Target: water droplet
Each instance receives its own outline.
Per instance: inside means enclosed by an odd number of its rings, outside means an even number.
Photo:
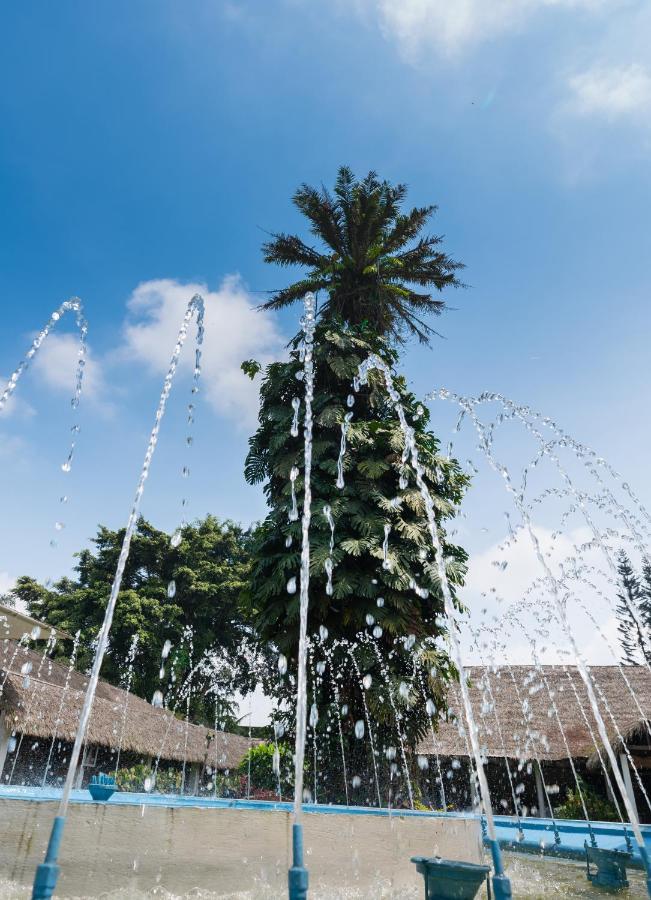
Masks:
[[[428,769],[429,763],[427,757],[420,755],[417,758],[419,768],[423,771]]]
[[[162,692],[160,690],[156,690],[153,695],[152,700],[152,706],[156,708],[163,708],[163,700],[164,700]]]
[[[143,787],[145,792],[150,793],[153,788],[154,784],[154,780],[152,776],[145,776]]]
[[[311,706],[309,717],[309,723],[311,728],[315,729],[318,722],[319,717],[317,705],[313,703]]]
[[[400,695],[403,699],[407,699],[409,696],[409,687],[406,682],[402,681],[399,686],[398,690]]]
[[[21,667],[21,674],[26,675],[30,673],[32,671],[33,665],[31,662],[25,662]]]
[[[363,720],[358,720],[355,724],[355,734],[356,738],[361,739],[364,737],[365,731],[365,725]]]
[[[349,710],[348,704],[343,704],[341,708],[341,716],[345,718],[348,714]]]
[[[163,660],[167,659],[169,655],[172,645],[171,640],[166,640],[163,646],[161,655]]]
[[[365,674],[362,680],[362,682],[364,689],[368,690],[371,686],[372,682],[372,676],[369,674]]]
[[[286,589],[289,594],[295,594],[297,589],[297,580],[295,576],[292,576],[287,582]]]
[[[369,627],[373,626],[375,621],[375,620],[372,614],[368,613],[366,616],[366,622]]]
[[[436,710],[436,706],[434,702],[431,698],[428,698],[426,702],[426,708],[427,714],[431,717],[435,716]]]
[[[316,670],[319,675],[323,675],[325,671],[326,665],[325,661],[319,661],[316,666]]]
[[[384,606],[385,601],[383,597],[378,597],[376,603],[378,608],[379,607],[380,608]]]
[[[378,625],[376,625],[373,629],[373,637],[377,639],[381,637],[383,632],[382,628]]]
[[[167,590],[167,597],[170,599],[174,598],[176,591],[176,583],[173,579],[168,583]]]
[[[352,408],[355,402],[355,398],[353,394],[349,394],[347,398],[347,407]]]
[[[177,529],[172,536],[170,540],[170,544],[172,548],[177,548],[180,544],[182,539],[182,535],[180,529]]]
[[[287,657],[283,654],[279,654],[278,661],[278,670],[281,676],[285,675],[287,671]]]
[[[61,521],[57,521],[55,524],[55,528],[57,531],[61,531],[65,528],[65,524]]]
[[[356,775],[357,776],[353,776],[351,783],[353,788],[356,789],[360,788],[361,783],[361,779],[360,777]]]
[[[41,628],[40,626],[37,626],[33,627],[30,634],[31,634],[31,639],[34,640],[38,640],[41,634]]]
[[[288,535],[285,540],[285,544],[286,548],[292,547],[291,546],[293,542],[293,537],[290,535]]]
[[[326,641],[329,633],[327,627],[323,625],[321,625],[319,629],[320,638],[322,642]]]

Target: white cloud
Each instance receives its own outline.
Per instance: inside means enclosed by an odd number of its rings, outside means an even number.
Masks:
[[[4,594],[14,586],[15,582],[15,578],[9,575],[9,573],[5,571],[0,571],[0,595]]]
[[[34,415],[34,410],[32,406],[25,401],[16,396],[17,387],[0,409],[0,421],[12,418],[24,419],[29,418]],[[7,376],[0,376],[0,395],[4,392],[6,386],[9,380]]]
[[[579,10],[594,12],[615,8],[621,5],[621,0],[400,0],[367,0],[367,4],[378,16],[385,35],[396,42],[406,58],[412,60],[419,57],[426,50],[432,48],[448,55],[455,54],[508,33],[521,30],[531,23],[536,15],[552,9]]]
[[[33,362],[35,376],[55,390],[66,394],[72,397],[75,389],[79,347],[78,338],[73,334],[62,334],[50,333],[40,348]],[[88,348],[85,361],[81,402],[91,401],[95,406],[107,411],[110,407],[107,401],[107,391],[102,366]]]
[[[202,360],[202,389],[216,411],[236,421],[238,425],[249,428],[256,422],[259,384],[245,376],[240,367],[242,361],[252,357],[265,364],[281,356],[284,342],[272,315],[255,309],[255,302],[245,289],[239,276],[227,276],[216,291],[210,291],[205,284],[179,282],[168,278],[141,283],[128,300],[129,319],[125,327],[125,353],[128,358],[144,362],[157,374],[164,374],[167,370],[182,318],[190,298],[198,292],[205,301],[205,333]],[[189,372],[193,365],[193,355],[186,348],[179,366]]]
[[[504,646],[498,652],[497,663],[502,657],[513,663],[527,664],[532,658],[531,644],[524,630],[533,636],[545,619],[551,620],[548,638],[535,637],[541,660],[549,663],[574,662],[566,636],[559,631],[550,588],[542,583],[544,573],[528,533],[521,531],[506,550],[498,543],[471,557],[467,583],[460,597],[470,609],[470,625],[489,646],[480,650],[471,647],[470,635],[462,629],[463,643],[470,660],[475,663],[488,662],[492,652],[488,649],[491,643],[490,629],[495,629],[499,640]],[[573,580],[564,581],[571,592],[566,611],[572,633],[583,655],[591,664],[613,664],[614,659],[610,647],[619,655],[617,627],[611,604],[615,599],[615,588],[609,581],[608,569],[601,551],[591,550],[578,554],[577,548],[589,541],[592,534],[588,528],[582,527],[554,537],[548,529],[537,527],[535,531],[547,564],[562,585],[562,566],[564,562],[580,555],[585,563],[594,567],[589,576],[592,586]],[[597,630],[582,606],[587,607],[598,623],[601,635]],[[516,612],[516,619],[504,615],[509,607]],[[533,581],[541,582],[538,590],[530,591]]]
[[[651,72],[649,68],[636,63],[624,66],[595,65],[583,72],[571,76],[568,83],[570,98],[568,104],[569,111],[582,116],[601,118],[609,121],[648,114],[651,110]]]

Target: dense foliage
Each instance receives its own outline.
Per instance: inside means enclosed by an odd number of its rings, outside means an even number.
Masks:
[[[128,675],[128,659],[137,635],[131,691],[151,701],[156,690],[162,690],[169,705],[179,702],[185,710],[184,685],[192,668],[192,714],[214,725],[216,701],[222,725],[236,689],[245,689],[249,681],[248,654],[242,653],[242,642],[250,642],[250,634],[240,610],[240,595],[250,573],[249,545],[251,536],[236,525],[210,516],[182,528],[182,540],[177,547],[171,546],[170,537],[141,518],[133,538],[112,625],[109,651],[105,658],[101,676],[113,684],[124,686]],[[125,530],[114,531],[100,525],[93,548],[77,553],[76,578],[62,578],[49,588],[26,576],[19,578],[9,597],[24,603],[29,614],[74,636],[79,630],[78,669],[85,670],[91,666],[95,640],[104,615]],[[161,681],[162,650],[168,640],[172,645]],[[72,643],[65,642],[57,651],[60,657],[69,657]]]
[[[641,574],[636,573],[631,561],[623,550],[618,556],[619,591],[617,595],[617,603],[616,610],[622,655],[622,661],[627,664],[651,663],[651,564],[647,559],[643,560]]]
[[[591,822],[618,821],[618,814],[614,805],[600,794],[583,779],[579,777],[580,793],[578,788],[569,788],[563,803],[554,809],[554,813],[557,818],[565,819],[584,820],[585,816],[584,804]],[[581,794],[583,798],[582,803]]]
[[[428,532],[424,506],[409,466],[402,464],[403,437],[396,414],[380,377],[373,374],[349,407],[350,385],[360,363],[373,351],[393,367],[397,354],[369,328],[324,325],[318,325],[315,344],[314,451],[312,479],[311,575],[308,635],[312,635],[312,701],[324,712],[333,701],[333,674],[340,676],[336,684],[341,706],[348,706],[342,727],[349,737],[357,721],[365,719],[359,677],[370,674],[373,684],[364,694],[370,712],[387,745],[396,745],[394,705],[398,710],[403,731],[411,746],[429,725],[426,698],[437,708],[444,702],[445,686],[454,673],[444,642],[433,643],[446,634],[441,591]],[[292,350],[290,361],[268,367],[261,389],[260,427],[250,442],[245,474],[250,483],[264,482],[270,513],[255,534],[249,599],[252,618],[260,637],[288,658],[290,677],[296,666],[299,606],[298,592],[288,593],[288,582],[299,574],[301,520],[290,521],[292,468],[300,470],[294,483],[298,498],[302,497],[302,434],[292,435],[293,399],[300,396],[302,383],[296,376],[302,368],[298,350]],[[403,378],[395,378],[408,419],[413,425],[425,477],[436,504],[440,525],[454,514],[468,480],[455,461],[442,455],[436,437],[427,429],[429,414],[409,391]],[[447,574],[453,585],[463,582],[467,555],[459,546],[444,543]],[[348,413],[354,413],[348,425],[343,489],[336,486],[342,424]],[[267,677],[266,691],[289,700],[293,692],[291,678],[279,679],[273,674]],[[332,595],[327,592],[326,561],[331,557],[334,565]],[[329,505],[335,526],[334,547],[330,555],[331,530],[323,510]],[[318,663],[329,654],[331,665],[320,672]],[[383,551],[386,525],[389,529],[386,566]],[[334,733],[326,715],[322,728]],[[421,658],[417,672],[414,667],[414,654]],[[291,710],[284,723],[291,727]]]
[[[445,640],[447,624],[423,503],[411,470],[402,460],[404,441],[393,403],[389,400],[382,378],[375,373],[353,398],[351,385],[361,362],[374,352],[394,371],[399,358],[395,348],[411,336],[426,344],[434,332],[426,318],[446,308],[439,292],[459,284],[456,272],[462,267],[441,250],[441,238],[421,233],[436,207],[428,206],[402,211],[407,188],[379,180],[374,172],[358,181],[347,167],[340,168],[333,192],[303,185],[292,198],[320,245],[314,248],[300,237],[278,232],[263,247],[266,262],[308,270],[303,278],[274,294],[264,307],[277,310],[302,299],[308,290],[317,293],[319,303],[314,355],[315,370],[309,637],[310,724],[306,776],[313,792],[335,799],[352,785],[356,801],[376,802],[379,792],[404,790],[407,771],[416,761],[406,758],[445,703],[446,685],[455,675]],[[300,502],[304,488],[302,423],[293,417],[303,389],[299,337],[292,342],[289,361],[268,366],[263,378],[258,432],[251,438],[245,473],[250,484],[263,483],[270,511],[255,535],[249,602],[251,617],[261,641],[279,654],[280,672],[267,674],[265,689],[278,699],[277,725],[281,734],[292,730],[299,623]],[[445,539],[444,522],[454,515],[468,481],[456,462],[443,456],[435,436],[427,430],[429,416],[400,376],[394,379],[416,439],[426,481],[435,501],[450,584],[463,583],[467,554]],[[344,485],[337,487],[339,454],[345,431]],[[259,367],[250,359],[242,367],[253,378]],[[353,778],[343,779],[346,758]],[[332,584],[326,570],[332,565]]]
[[[358,182],[349,167],[339,169],[332,196],[325,188],[317,189],[304,184],[294,195],[293,203],[309,222],[311,231],[321,244],[321,249],[312,248],[298,236],[281,233],[264,245],[265,261],[279,265],[308,267],[304,278],[278,292],[265,304],[266,308],[279,309],[302,299],[307,292],[325,291],[327,298],[320,311],[322,321],[343,322],[355,326],[366,323],[374,335],[400,342],[406,337],[414,336],[426,343],[433,332],[425,317],[440,314],[445,307],[444,301],[431,293],[431,288],[439,292],[447,287],[460,285],[456,273],[462,266],[441,250],[442,237],[420,234],[437,208],[431,205],[402,212],[407,186],[380,181],[374,171]]]

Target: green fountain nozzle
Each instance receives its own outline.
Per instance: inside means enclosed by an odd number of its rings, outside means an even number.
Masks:
[[[306,900],[308,891],[309,881],[309,875],[308,871],[303,864],[303,832],[301,824],[294,824],[292,828],[293,856],[293,864],[288,873],[288,892],[289,900]]]

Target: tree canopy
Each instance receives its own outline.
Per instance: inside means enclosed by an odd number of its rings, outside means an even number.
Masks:
[[[308,633],[315,641],[313,665],[330,654],[330,668],[321,671],[313,701],[324,706],[332,702],[334,671],[349,673],[336,686],[346,709],[345,726],[349,734],[364,715],[360,676],[371,675],[372,687],[365,691],[366,703],[389,744],[396,744],[394,704],[400,707],[401,728],[413,744],[429,725],[429,717],[444,703],[445,685],[455,672],[443,643],[433,643],[446,632],[442,595],[427,527],[424,505],[409,467],[402,462],[403,439],[396,413],[380,378],[373,375],[354,397],[350,386],[359,364],[373,351],[393,367],[398,355],[367,326],[322,325],[317,328],[315,347],[314,436],[312,482],[311,573]],[[297,507],[303,491],[302,465],[303,439],[292,423],[301,383],[295,376],[302,368],[299,350],[292,350],[290,362],[269,365],[261,389],[260,427],[251,440],[245,473],[250,484],[263,482],[270,512],[255,534],[249,598],[252,620],[260,637],[289,659],[289,672],[295,671],[298,641],[299,591],[287,592],[293,578],[298,580],[301,536]],[[414,429],[427,483],[434,498],[440,525],[454,516],[468,481],[456,462],[442,454],[437,440],[427,427],[429,416],[399,376],[394,380]],[[447,571],[452,585],[463,583],[467,554],[443,537]],[[268,692],[291,699],[292,683],[280,685],[276,676],[267,677]],[[346,426],[347,451],[343,458],[344,487],[336,487],[343,422]],[[420,654],[422,677],[414,674],[414,654]],[[332,591],[328,592],[328,559],[333,562]],[[329,639],[318,643],[325,627]],[[292,485],[298,499],[294,506]],[[335,528],[332,535],[328,513]]]
[[[249,655],[240,650],[251,642],[250,631],[241,612],[240,597],[250,573],[250,534],[232,522],[209,516],[183,527],[180,545],[172,547],[169,535],[141,519],[134,534],[113,621],[109,648],[101,674],[110,683],[123,686],[134,637],[138,637],[131,690],[150,701],[157,690],[163,691],[169,706],[179,702],[185,710],[185,684],[191,671],[193,715],[213,725],[216,699],[225,713],[236,689],[246,689],[250,682]],[[92,548],[77,553],[76,578],[64,577],[48,588],[27,576],[19,578],[9,597],[22,602],[30,615],[74,635],[79,632],[77,667],[83,670],[91,666],[95,641],[105,610],[125,531],[99,526]],[[70,656],[71,648],[68,642],[57,650],[60,657]],[[163,649],[168,640],[172,646],[165,661]]]
[[[413,335],[426,344],[434,331],[426,318],[444,311],[445,302],[437,295],[446,288],[461,285],[456,274],[463,266],[442,250],[442,236],[421,234],[436,209],[434,205],[402,210],[408,188],[403,184],[392,185],[371,172],[362,180],[357,180],[349,167],[340,167],[332,194],[324,187],[319,189],[303,184],[293,196],[294,205],[307,218],[312,233],[321,244],[317,249],[296,235],[277,233],[263,247],[265,261],[285,267],[300,266],[309,270],[300,280],[274,293],[264,308],[279,309],[301,300],[308,291],[324,291],[327,298],[320,308],[321,321],[342,322],[355,326],[366,323],[373,334],[399,342]]]
[[[643,560],[641,574],[637,574],[628,555],[622,550],[618,555],[619,590],[617,596],[616,614],[623,662],[632,665],[643,663],[651,663],[651,564],[647,559]]]

